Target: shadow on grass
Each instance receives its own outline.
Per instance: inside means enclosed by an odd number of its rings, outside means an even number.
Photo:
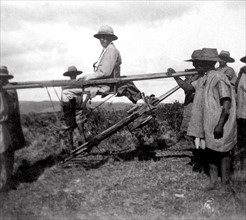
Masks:
[[[156,152],[157,151],[148,149],[149,150],[135,149],[134,150],[124,151],[116,152],[118,151],[112,152],[108,151],[102,152],[92,152],[88,155],[84,156],[78,156],[72,159],[66,164],[70,164],[66,167],[72,167],[73,165],[82,166],[87,169],[92,169],[97,168],[99,167],[105,163],[111,158],[115,161],[122,161],[120,162],[128,161],[132,161],[136,159],[140,161],[150,161],[148,160],[158,161],[162,158],[184,158],[186,157],[191,158],[191,156],[184,154],[175,155],[173,154],[172,153],[166,156],[157,156]]]
[[[96,169],[102,166],[106,163],[112,158],[115,161],[131,161],[136,159],[136,158],[140,161],[147,161],[149,160],[158,161],[163,158],[191,158],[191,156],[181,152],[180,154],[174,154],[170,151],[168,155],[157,156],[155,150],[148,148],[143,149],[137,149],[128,151],[112,152],[108,151],[104,152],[92,153],[92,152],[87,156],[79,156],[66,163],[62,165],[63,168],[82,167],[88,170],[92,169]],[[29,183],[34,182],[38,179],[40,175],[42,175],[45,169],[49,168],[59,163],[61,163],[66,156],[64,152],[58,155],[50,155],[45,158],[40,160],[33,164],[26,160],[23,160],[17,170],[14,174],[13,179],[13,184],[15,189],[20,183]]]
[[[139,161],[147,161],[151,160],[154,161],[158,161],[164,158],[164,159],[173,158],[181,159],[182,158],[187,158],[191,160],[185,165],[190,166],[191,166],[192,170],[192,171],[202,173],[208,174],[208,169],[207,164],[204,157],[199,154],[191,155],[187,154],[186,151],[188,150],[179,150],[177,155],[177,151],[171,150],[167,150],[168,154],[166,155],[157,155],[155,150],[154,150],[150,148],[146,148],[144,149],[138,149],[122,152],[110,152],[110,151],[94,153],[90,153],[90,157],[94,159],[90,159],[85,157],[78,158],[74,160],[76,165],[78,166],[82,166],[87,169],[95,168],[99,168],[98,164],[103,165],[105,163],[111,158],[115,161],[122,161],[120,162],[128,161],[132,161],[137,159]],[[100,160],[104,161],[100,164]],[[97,164],[93,166],[92,165],[93,163]],[[102,158],[104,159],[100,159],[100,156]]]
[[[12,189],[16,189],[19,185],[21,183],[29,183],[34,182],[38,179],[40,175],[42,175],[45,170],[57,164],[63,160],[64,156],[64,152],[59,153],[61,154],[55,155],[50,155],[43,159],[39,160],[33,164],[32,164],[27,160],[22,160],[20,165],[17,169],[12,178]]]
[[[33,164],[30,164],[30,162],[26,160],[23,160],[15,173],[14,172],[13,181],[14,181],[16,185],[18,185],[23,182],[33,182],[37,180],[39,176],[43,173],[45,169],[51,167],[61,160],[61,157],[58,155],[51,155],[43,159],[42,159]]]

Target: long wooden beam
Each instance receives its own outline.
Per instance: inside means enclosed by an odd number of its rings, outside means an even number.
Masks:
[[[169,78],[177,76],[186,76],[199,74],[195,71],[186,72],[184,71],[180,71],[175,73],[171,76],[167,75],[167,72],[144,74],[135,75],[123,76],[119,78],[115,78],[101,79],[84,81],[82,80],[55,80],[37,81],[15,82],[11,82],[7,85],[2,88],[7,89],[26,89],[35,88],[54,87],[62,87],[66,86],[74,88],[80,88],[84,86],[93,86],[103,84],[111,84],[122,83],[132,81],[148,80],[155,79],[165,78]]]

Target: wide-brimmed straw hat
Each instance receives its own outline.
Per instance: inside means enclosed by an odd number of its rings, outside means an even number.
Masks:
[[[70,66],[69,68],[68,66],[68,71],[67,71],[62,75],[67,76],[76,76],[81,74],[82,72],[83,71],[78,71],[76,67],[74,66]]]
[[[236,62],[235,61],[231,56],[230,58],[230,53],[231,52],[227,51],[222,50],[219,55],[219,58],[224,61],[230,63]]]
[[[200,49],[196,49],[198,50],[194,50],[191,56],[191,59],[187,60],[184,61],[188,62],[194,62],[192,61],[196,60],[202,56],[202,50]]]
[[[217,62],[221,61],[221,60],[218,55],[217,49],[213,48],[203,48],[202,51],[201,57],[197,58],[197,60],[204,61],[217,61]]]
[[[11,79],[15,76],[9,74],[8,70],[6,66],[0,66],[0,77],[2,78]]]
[[[112,27],[107,25],[104,25],[100,27],[98,33],[93,36],[98,39],[99,39],[104,36],[106,35],[111,37],[112,40],[117,40],[118,38],[114,33],[113,29]]]
[[[240,61],[244,63],[246,63],[246,56],[245,56],[241,58]]]

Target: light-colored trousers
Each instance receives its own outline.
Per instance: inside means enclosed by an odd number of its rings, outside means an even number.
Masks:
[[[108,92],[110,89],[110,87],[105,85],[100,85],[98,86],[93,87],[77,88],[63,88],[62,91],[62,101],[64,102],[68,102],[72,99],[82,95],[86,93],[88,94],[88,93],[90,94],[90,98],[94,98],[97,94],[98,92],[103,93]]]

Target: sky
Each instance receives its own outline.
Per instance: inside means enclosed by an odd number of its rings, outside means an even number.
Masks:
[[[165,72],[170,66],[179,72],[192,67],[190,62],[183,61],[189,59],[193,50],[203,48],[217,48],[218,52],[222,50],[229,51],[235,62],[229,65],[238,73],[243,64],[239,59],[246,55],[246,27],[245,23],[246,17],[246,1],[54,1],[22,1],[0,0],[1,22],[0,43],[1,56],[0,65],[7,66],[9,71],[15,77],[10,82],[69,79],[62,75],[69,67],[74,65],[85,74],[93,72],[92,64],[97,60],[102,49],[99,41],[94,37],[101,25],[110,25],[119,39],[113,42],[120,52],[122,57],[121,75],[132,75]],[[177,85],[173,78],[161,79],[135,82],[136,86],[147,95],[154,94],[158,97]],[[19,101],[35,101],[50,100],[46,89],[27,89],[18,91]],[[163,101],[165,103],[177,101],[182,103],[184,99],[184,93],[181,89]],[[59,100],[60,88],[48,88],[53,101]],[[111,102],[128,102],[128,98],[117,98],[110,99]],[[102,101],[99,96],[93,100]]]

